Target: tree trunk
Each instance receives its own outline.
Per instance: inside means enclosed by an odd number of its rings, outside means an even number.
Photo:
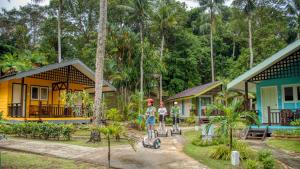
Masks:
[[[164,35],[162,35],[161,43],[160,56],[160,62],[162,62],[164,47]],[[159,99],[161,103],[162,101],[162,96],[163,92],[162,85],[162,72],[160,75],[160,84],[159,95]]]
[[[215,80],[214,68],[214,64],[213,49],[213,19],[212,8],[210,8],[210,16],[211,20],[210,31],[210,40],[211,56],[211,70],[212,82],[216,81]]]
[[[61,61],[61,18],[62,8],[61,10],[62,6],[62,0],[59,0],[59,4],[58,17],[58,21],[57,19],[58,25],[58,56],[57,60],[59,64]]]
[[[144,95],[143,90],[144,72],[143,68],[144,52],[144,48],[143,44],[144,46],[143,33],[143,24],[140,23],[140,34],[141,48],[141,52],[140,67],[140,93],[141,97],[140,95],[141,102],[140,109],[139,113],[142,113],[143,109],[143,99]]]
[[[109,133],[107,137],[108,141],[108,168],[110,169],[111,163],[110,165],[111,161],[111,151],[110,140],[110,136]]]
[[[232,58],[236,57],[235,56],[236,43],[237,42],[233,41],[233,45]]]
[[[253,58],[254,60],[253,56],[254,58],[253,53],[252,38],[252,27],[251,29],[252,25],[251,20],[251,16],[248,16],[248,27],[249,31],[248,29],[249,33],[249,43],[250,57],[250,68],[254,67],[253,66]]]
[[[105,52],[106,32],[107,12],[107,0],[100,0],[100,10],[99,23],[98,38],[97,43],[96,62],[95,82],[95,95],[94,114],[94,118],[95,118],[93,122],[96,126],[101,124],[102,113],[101,109],[102,103],[102,96],[103,76],[103,71]]]

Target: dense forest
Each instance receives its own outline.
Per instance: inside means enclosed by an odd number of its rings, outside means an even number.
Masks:
[[[188,88],[215,80],[232,79],[259,63],[277,51],[299,38],[300,8],[300,0],[233,0],[231,6],[225,6],[225,0],[198,0],[200,7],[189,9],[183,3],[173,0],[108,0],[108,21],[104,75],[105,79],[109,80],[125,97],[136,91],[140,90],[140,67],[142,62],[144,77],[144,95],[158,95],[159,91],[160,77],[162,77],[163,96],[168,96]],[[57,62],[58,48],[58,13],[61,30],[61,52],[62,60],[67,60],[77,58],[81,60],[91,68],[95,70],[95,60],[97,44],[97,32],[99,13],[99,0],[51,0],[49,6],[40,6],[37,0],[18,9],[7,10],[3,9],[0,14],[0,66],[2,74],[12,69],[20,71],[31,68],[34,62],[42,65]],[[140,61],[143,55],[143,62]]]

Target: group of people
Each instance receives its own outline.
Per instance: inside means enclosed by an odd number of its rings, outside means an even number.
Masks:
[[[146,116],[146,123],[148,131],[148,138],[153,138],[154,128],[156,113],[160,114],[159,115],[159,128],[161,129],[165,129],[165,125],[166,117],[168,114],[167,108],[165,107],[163,102],[160,102],[160,105],[157,111],[156,112],[156,108],[154,106],[154,100],[152,99],[148,99],[147,102],[147,108],[145,116]],[[180,109],[177,102],[174,102],[174,104],[171,109],[170,114],[172,118],[173,122],[173,129],[178,128],[180,113]]]

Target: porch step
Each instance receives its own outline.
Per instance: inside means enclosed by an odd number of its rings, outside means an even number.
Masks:
[[[246,135],[245,139],[261,139],[263,141],[267,135],[268,128],[259,129],[255,129],[249,128]]]

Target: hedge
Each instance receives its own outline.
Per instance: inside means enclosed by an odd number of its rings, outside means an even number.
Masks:
[[[47,139],[51,138],[59,140],[62,136],[65,140],[69,140],[71,139],[71,135],[75,132],[74,127],[73,125],[69,124],[57,124],[45,122],[45,123],[30,122],[26,122],[24,123],[8,124],[4,124],[0,125],[0,132],[5,134],[18,135],[16,136],[22,137],[29,138],[27,137],[43,139],[47,140]]]

